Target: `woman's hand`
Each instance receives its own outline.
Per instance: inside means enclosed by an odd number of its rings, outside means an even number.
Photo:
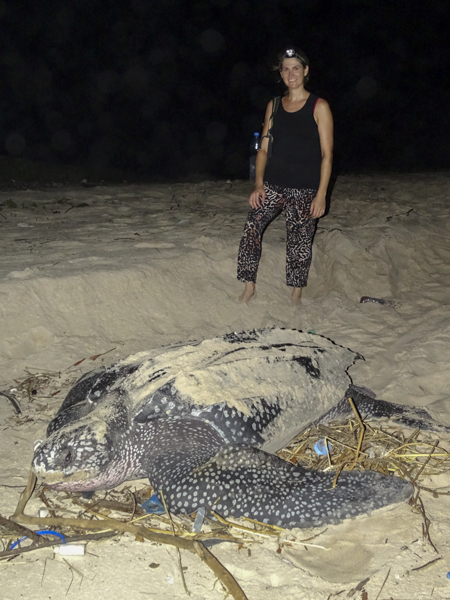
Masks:
[[[265,191],[263,186],[255,186],[254,190],[251,194],[249,198],[249,204],[251,208],[255,209],[259,208],[264,201],[265,199]]]
[[[311,203],[310,212],[311,217],[315,219],[322,217],[324,214],[326,206],[326,201],[325,196],[321,196],[320,198],[318,194]]]

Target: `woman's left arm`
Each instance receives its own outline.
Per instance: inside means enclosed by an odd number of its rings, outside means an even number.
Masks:
[[[319,98],[316,104],[314,115],[318,128],[322,157],[319,187],[316,196],[311,204],[310,214],[314,218],[320,218],[324,214],[326,206],[326,194],[331,175],[333,155],[333,117],[328,103],[326,100]]]

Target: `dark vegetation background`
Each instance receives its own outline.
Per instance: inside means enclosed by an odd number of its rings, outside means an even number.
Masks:
[[[1,51],[0,60],[3,76],[0,94],[0,155],[56,163],[85,165],[91,177],[103,177],[118,169],[140,180],[184,179],[204,177],[241,178],[247,177],[249,146],[253,131],[260,131],[266,103],[281,91],[275,74],[269,69],[282,45],[294,43],[304,49],[311,61],[310,90],[329,100],[336,122],[336,171],[400,170],[407,171],[447,169],[450,161],[450,92],[449,45],[450,4],[449,0],[160,0],[9,0],[0,0]]]

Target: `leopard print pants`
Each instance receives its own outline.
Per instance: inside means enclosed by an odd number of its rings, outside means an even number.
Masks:
[[[306,287],[312,256],[312,244],[317,220],[310,217],[310,206],[318,190],[283,188],[264,182],[265,194],[265,200],[258,209],[250,209],[239,248],[237,276],[238,280],[245,282],[256,282],[257,272],[261,254],[262,236],[267,226],[284,210],[286,219],[287,240],[286,245],[287,252],[286,265],[286,282],[289,287]]]

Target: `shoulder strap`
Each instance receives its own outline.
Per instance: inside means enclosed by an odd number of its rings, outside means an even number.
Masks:
[[[273,104],[271,116],[269,122],[269,126],[267,134],[262,138],[263,140],[266,136],[267,137],[271,138],[272,134],[271,135],[271,131],[273,127],[273,120],[276,113],[278,109],[280,104],[281,98],[279,95],[278,97],[274,97],[272,100]]]
[[[267,155],[268,159],[271,158],[272,152],[273,135],[272,134],[273,123],[274,117],[279,107],[281,101],[281,97],[279,96],[273,98],[273,103],[272,112],[269,123],[269,127],[268,131],[266,135],[262,137],[263,140],[266,136],[269,140],[269,143]]]
[[[273,98],[273,105],[271,117],[270,122],[269,131],[272,129],[273,125],[273,120],[276,113],[279,107],[280,101],[281,101],[281,97],[279,96]]]

